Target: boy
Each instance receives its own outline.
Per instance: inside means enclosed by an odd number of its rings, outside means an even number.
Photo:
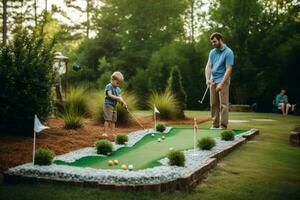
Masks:
[[[125,102],[122,98],[120,94],[121,93],[121,89],[119,88],[120,84],[123,80],[124,79],[122,73],[118,71],[115,71],[111,76],[111,83],[107,84],[105,88],[104,112],[104,121],[105,119],[104,126],[104,132],[101,136],[105,137],[109,136],[107,134],[108,128],[110,125],[112,135],[114,136],[115,134],[115,124],[117,120],[117,114],[116,105],[118,101],[122,106],[126,108],[127,106]]]

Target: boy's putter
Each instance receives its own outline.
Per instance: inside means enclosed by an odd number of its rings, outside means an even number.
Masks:
[[[143,129],[143,130],[147,131],[149,131],[142,126],[142,125],[130,111],[129,112],[127,105],[125,108],[127,111],[131,116]]]
[[[198,102],[201,104],[203,104],[203,101],[206,95],[209,88],[209,87],[208,85],[203,96],[201,100],[202,101],[198,100]]]

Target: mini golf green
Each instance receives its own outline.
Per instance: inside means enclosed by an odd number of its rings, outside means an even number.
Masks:
[[[134,166],[134,170],[143,169],[161,165],[158,160],[166,156],[170,148],[177,150],[183,150],[193,148],[193,129],[189,128],[173,128],[170,132],[166,134],[160,133],[155,133],[155,136],[153,137],[149,134],[145,136],[132,147],[123,147],[114,152],[113,152],[111,156],[104,157],[96,156],[87,156],[75,161],[70,163],[59,160],[54,161],[55,164],[61,165],[65,165],[81,167],[90,167],[100,169],[120,169],[121,165],[124,164],[128,165],[131,164]],[[219,137],[222,130],[200,129],[196,135],[197,139],[208,136],[213,137]],[[109,166],[108,163],[109,160],[118,160],[119,164],[117,165]],[[245,132],[245,130],[233,130],[235,134],[239,134]],[[165,140],[161,140],[161,143],[156,140],[163,135],[165,136]]]

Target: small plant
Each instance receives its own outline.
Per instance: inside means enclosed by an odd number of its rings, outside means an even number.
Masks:
[[[81,116],[79,116],[75,111],[74,113],[72,109],[71,110],[65,111],[65,112],[62,117],[64,120],[64,124],[65,122],[64,128],[69,129],[76,129],[81,127],[82,125],[82,120]]]
[[[116,143],[119,144],[126,144],[124,143],[128,141],[128,136],[124,134],[117,134],[116,139]]]
[[[101,154],[106,155],[111,154],[113,149],[112,144],[111,142],[105,139],[101,140],[98,140],[95,145],[96,149],[98,154]]]
[[[185,162],[185,157],[183,152],[178,150],[173,150],[169,152],[167,158],[168,156],[169,161],[169,165],[174,166],[184,166]]]
[[[221,131],[221,136],[222,140],[229,141],[234,140],[235,135],[233,131],[227,130],[222,132]]]
[[[35,155],[34,164],[37,165],[51,165],[52,163],[52,161],[55,155],[53,151],[52,151],[48,149],[40,148],[36,150]]]
[[[156,127],[156,131],[163,132],[166,130],[166,126],[163,124],[158,124]]]
[[[209,150],[215,146],[216,144],[215,139],[210,137],[205,137],[203,138],[198,140],[197,146],[201,149],[204,150]]]

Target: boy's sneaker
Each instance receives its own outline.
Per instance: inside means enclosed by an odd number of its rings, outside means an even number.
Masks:
[[[109,136],[105,133],[104,133],[100,136],[107,138]]]

